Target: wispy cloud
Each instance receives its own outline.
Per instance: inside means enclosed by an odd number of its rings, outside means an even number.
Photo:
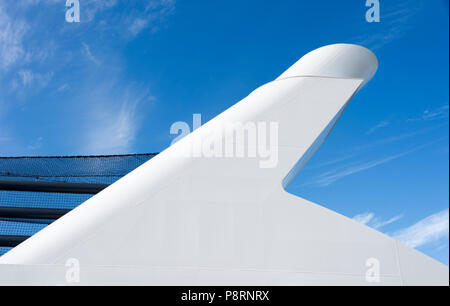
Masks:
[[[70,85],[66,83],[63,84],[57,88],[57,92],[62,92],[67,91],[70,87]]]
[[[23,57],[25,53],[23,45],[23,41],[24,37],[28,30],[28,25],[24,20],[20,19],[13,18],[8,14],[2,4],[0,2],[0,72],[7,70],[9,68]]]
[[[356,157],[374,148],[378,149],[382,146],[398,142],[419,136],[428,134],[437,130],[438,129],[448,126],[448,121],[424,128],[418,128],[413,131],[401,134],[386,137],[377,139],[364,144],[356,145],[351,148],[350,152],[340,157],[319,163],[315,164],[314,162],[304,170],[308,170],[326,167],[347,161]],[[425,110],[422,115],[406,120],[408,122],[422,122],[448,118],[448,113],[449,107],[446,105],[430,110]],[[392,124],[392,121],[384,120],[378,124],[369,129],[365,134],[370,135],[376,132],[378,129],[386,127]],[[404,119],[396,123],[404,125]]]
[[[97,154],[109,154],[130,152],[134,140],[138,129],[138,123],[136,119],[136,105],[131,104],[131,105],[125,102],[117,112],[109,110],[103,118],[99,120],[96,120],[95,124],[90,127],[92,130],[88,134],[88,143],[87,145],[88,151]]]
[[[323,174],[319,176],[314,180],[305,185],[314,185],[318,187],[323,187],[328,186],[333,183],[343,178],[384,164],[408,154],[409,153],[402,153],[396,155],[390,156],[382,159],[364,163],[354,166],[348,168],[340,171],[330,171]]]
[[[364,225],[366,225],[374,218],[375,214],[371,212],[369,213],[365,213],[359,214],[353,217],[353,221],[354,220]]]
[[[98,13],[105,10],[110,9],[114,7],[118,4],[118,0],[90,0],[83,4],[83,13],[81,17],[81,22],[89,22],[93,21]]]
[[[152,32],[156,32],[158,29],[158,21],[162,20],[174,12],[176,0],[162,0],[160,1],[150,1],[147,5],[144,10],[145,14],[140,17],[134,18],[128,28],[130,33],[133,37],[138,35],[142,31],[150,27],[151,27]]]
[[[383,221],[378,220],[374,220],[372,227],[376,229],[379,229],[383,227],[391,224],[403,218],[403,215],[399,215]]]
[[[448,239],[449,235],[449,210],[447,209],[432,215],[424,219],[409,227],[399,230],[392,234],[395,239],[400,241],[414,248],[420,247],[428,244],[434,242],[436,242],[444,238]]]
[[[95,97],[101,97],[102,101],[98,102],[96,106],[92,111],[86,126],[84,138],[85,144],[83,147],[83,153],[96,154],[115,154],[127,152],[132,152],[132,147],[140,127],[141,119],[139,110],[143,103],[153,100],[153,97],[149,95],[148,90],[142,90],[136,89],[131,86],[122,92],[122,89],[109,93],[106,92],[105,88],[96,93],[88,99],[98,99]]]
[[[27,146],[28,150],[33,151],[37,150],[41,148],[43,143],[43,137],[40,136]]]
[[[375,229],[380,229],[383,227],[393,223],[403,218],[403,215],[399,215],[388,219],[386,221],[374,216],[376,215],[372,212],[367,212],[369,213],[365,213],[357,215],[353,218],[356,221],[360,223],[371,227]]]
[[[28,69],[21,69],[18,73],[19,80],[22,86],[23,87],[27,87],[32,88],[30,87],[40,88],[38,89],[45,87],[49,82],[52,77],[52,73],[49,72],[44,74],[38,73]]]
[[[51,81],[53,77],[53,72],[49,72],[43,73],[36,72],[30,69],[19,69],[15,75],[11,76],[11,80],[9,90],[10,93],[14,94],[14,98],[19,98],[19,100],[23,100],[27,97],[31,96],[40,92],[46,88]]]
[[[82,45],[82,53],[87,59],[93,63],[98,66],[100,66],[101,63],[100,62],[91,52],[90,48],[87,44],[83,42]]]
[[[380,23],[376,23],[366,24],[364,30],[364,34],[358,37],[354,40],[354,42],[368,47],[373,50],[378,49],[405,35],[410,30],[414,27],[413,19],[421,9],[423,5],[422,1],[413,0],[415,1],[407,1],[390,6],[390,3],[386,2],[382,2],[381,7],[381,19]],[[366,34],[370,31],[370,35]]]
[[[141,31],[147,27],[149,23],[149,21],[148,19],[140,18],[136,18],[133,22],[129,27],[129,29],[130,33],[134,36],[138,35]]]
[[[350,154],[334,159],[333,159],[309,166],[308,167],[307,169],[316,169],[325,167],[342,162],[350,159],[356,155],[355,153],[350,153]]]
[[[343,171],[341,166],[333,170],[324,173],[320,175],[311,181],[304,185],[311,185],[319,187],[323,187],[328,186],[333,183],[341,179],[354,174],[376,167],[384,164],[412,153],[434,144],[438,142],[443,140],[443,137],[434,141],[418,146],[413,149],[397,154],[393,155],[380,159],[368,162],[364,162],[346,167],[345,166]]]
[[[32,45],[27,48],[26,47],[26,52],[23,59],[23,63],[26,64],[31,64],[35,63],[40,64],[44,63],[47,61],[54,55],[57,48],[55,41],[48,41],[45,46],[40,46]]]
[[[414,248],[424,246],[430,243],[437,242],[444,238],[448,238],[449,234],[449,210],[447,209],[427,217],[408,227],[387,234],[395,239],[404,243]],[[367,212],[354,216],[353,220],[373,228],[379,230],[386,226],[394,223],[403,218],[403,215],[399,215],[385,220],[383,220],[375,216],[375,213],[371,212]]]
[[[377,130],[381,128],[385,127],[389,125],[389,121],[385,120],[386,121],[383,121],[373,127],[366,132],[366,135],[368,135],[372,134]]]
[[[362,145],[357,146],[353,148],[353,151],[361,151],[377,147],[381,145],[385,145],[396,142],[404,140],[418,136],[427,134],[445,126],[449,124],[446,123],[444,124],[440,124],[433,126],[421,129],[418,129],[412,132],[391,136],[379,139],[369,143]]]
[[[61,1],[59,0],[17,0],[18,5],[22,6],[23,7],[32,6],[40,4],[54,4],[61,3]]]
[[[434,109],[428,109],[423,112],[421,116],[413,118],[408,119],[407,122],[429,121],[431,121],[441,119],[447,119],[449,116],[449,105],[445,105]]]
[[[135,84],[134,80],[125,71],[125,46],[137,36],[158,31],[163,25],[166,18],[174,12],[176,0],[123,1],[125,0],[91,0],[81,1],[81,22],[68,24],[64,19],[65,1],[57,0],[19,0],[15,1],[0,1],[0,91],[5,105],[0,105],[0,111],[6,115],[16,110],[19,103],[41,103],[51,111],[60,112],[62,108],[71,110],[71,115],[61,124],[58,132],[48,131],[46,126],[41,127],[48,137],[60,138],[58,150],[68,150],[68,154],[77,153],[116,153],[133,152],[136,137],[141,127],[141,116],[148,107],[143,107],[144,102],[154,99],[148,94],[151,84]],[[1,140],[1,146],[11,146],[11,140],[17,142],[13,134],[22,118],[18,118],[17,123],[2,123]],[[15,148],[16,153],[25,154],[31,150],[37,150],[42,144],[43,140],[38,138],[34,140],[23,140]],[[75,132],[75,126],[81,130]],[[52,103],[56,106],[53,110]]]

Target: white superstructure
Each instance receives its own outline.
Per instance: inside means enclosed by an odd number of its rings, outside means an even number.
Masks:
[[[68,284],[67,270],[79,264],[79,283],[89,285],[126,285],[137,284],[160,285],[441,285],[448,285],[449,272],[447,267],[377,231],[311,202],[287,193],[285,189],[326,138],[352,97],[376,72],[378,63],[374,54],[361,46],[338,44],[318,49],[306,55],[274,81],[260,87],[244,99],[114,184],[0,258],[0,284]],[[275,128],[262,136],[257,128],[257,142],[247,136],[245,141],[237,141],[236,131],[249,123]],[[234,151],[221,155],[210,147],[219,144]],[[259,156],[258,152],[271,152],[271,156]],[[260,150],[263,146],[271,146],[269,150]],[[257,153],[240,155],[232,152]]]

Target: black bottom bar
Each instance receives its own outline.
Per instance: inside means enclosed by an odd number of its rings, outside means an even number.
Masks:
[[[39,192],[58,193],[81,194],[96,194],[104,189],[110,185],[104,184],[73,183],[59,182],[31,181],[20,181],[4,180],[0,180],[0,190],[7,191],[16,191]]]
[[[0,221],[7,222],[13,222],[31,224],[35,224],[48,225],[54,222],[55,220],[34,220],[30,219],[12,218],[0,218]]]
[[[10,236],[0,235],[0,247],[15,247],[30,237],[28,236]]]
[[[33,219],[56,220],[71,211],[68,209],[54,209],[32,208],[5,207],[0,207],[0,218],[10,218]]]

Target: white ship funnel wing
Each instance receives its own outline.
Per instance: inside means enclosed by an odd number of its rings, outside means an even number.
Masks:
[[[87,284],[204,284],[250,285],[309,284],[368,284],[378,276],[381,284],[448,284],[448,271],[446,267],[378,232],[320,206],[286,193],[283,186],[287,186],[325,139],[351,98],[374,74],[378,66],[376,57],[366,49],[358,46],[341,44],[323,47],[308,54],[274,81],[257,89],[247,97],[137,169],[0,258],[0,263],[9,264],[7,268],[0,266],[0,283],[13,279],[20,283],[46,280],[50,282],[65,283],[63,276],[50,268],[43,274],[41,265],[63,268],[68,259],[76,259],[81,264],[81,279]],[[380,263],[374,278],[367,278],[368,265]]]
[[[306,76],[358,79],[363,80],[363,85],[370,81],[375,74],[378,68],[378,61],[375,55],[369,50],[361,46],[346,44],[336,44],[319,48],[305,55],[296,63],[281,75],[277,80],[293,77]]]

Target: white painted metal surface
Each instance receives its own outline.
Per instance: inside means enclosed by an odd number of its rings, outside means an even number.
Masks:
[[[323,47],[308,54],[274,81],[257,89],[246,98],[85,203],[0,258],[0,284],[67,284],[65,263],[72,258],[80,262],[80,284],[95,285],[102,284],[201,285],[448,285],[448,267],[374,230],[318,205],[287,193],[284,189],[323,142],[351,98],[375,74],[378,64],[375,55],[363,47],[340,44]],[[249,139],[242,143],[235,139],[236,128],[223,129],[235,123],[277,123],[277,143],[266,142],[269,133],[255,142]],[[203,151],[199,154],[198,144],[220,143],[225,147],[259,152],[260,147],[270,144],[272,154],[268,157],[255,156],[211,157]],[[375,268],[366,266],[374,261],[379,264],[379,280]]]

